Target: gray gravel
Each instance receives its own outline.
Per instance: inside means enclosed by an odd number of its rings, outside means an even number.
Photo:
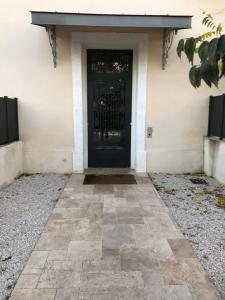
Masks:
[[[22,176],[7,187],[0,190],[0,299],[3,300],[8,299],[17,279],[30,255],[55,204],[67,181],[67,176],[50,174],[46,175],[38,175]]]
[[[160,195],[169,209],[171,214],[174,218],[181,229],[183,233],[190,242],[196,255],[199,259],[210,278],[221,294],[223,300],[225,297],[225,209],[217,207],[218,198],[225,194],[225,186],[218,183],[215,179],[207,177],[204,175],[173,175],[157,173],[151,174],[153,182],[158,190]],[[205,179],[207,183],[206,185],[195,184],[191,183],[190,178],[198,178]]]

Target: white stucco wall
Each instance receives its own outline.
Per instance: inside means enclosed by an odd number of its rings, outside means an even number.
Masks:
[[[18,176],[23,173],[23,165],[22,146],[22,142],[16,142],[6,145],[0,146],[0,187],[4,186],[10,183]]]
[[[220,0],[163,1],[141,0],[127,1],[79,0],[75,2],[71,0],[15,0],[3,0],[0,4],[0,33],[1,37],[0,54],[0,95],[6,95],[19,98],[19,110],[20,136],[23,141],[24,155],[24,172],[71,172],[73,168],[73,153],[76,146],[73,136],[74,127],[73,116],[71,37],[72,29],[57,28],[57,39],[58,67],[54,69],[52,63],[51,51],[44,28],[31,25],[30,10],[40,10],[102,13],[167,14],[193,14],[193,29],[180,31],[174,40],[166,70],[162,71],[161,67],[162,45],[162,31],[149,32],[148,85],[148,90],[146,120],[146,126],[152,126],[154,131],[153,138],[145,140],[145,147],[147,154],[147,171],[182,172],[195,172],[203,169],[203,137],[206,133],[208,110],[208,96],[219,94],[224,90],[225,85],[221,84],[220,89],[210,89],[204,85],[200,90],[193,90],[188,80],[188,71],[190,67],[184,58],[181,63],[176,54],[176,45],[181,37],[189,35],[196,35],[202,32],[201,19],[201,9],[213,12],[218,11],[224,7],[224,2]]]
[[[219,181],[223,183],[225,183],[225,141],[223,140],[214,140],[210,138],[205,138],[204,141],[204,172],[209,176],[211,176],[215,178]]]

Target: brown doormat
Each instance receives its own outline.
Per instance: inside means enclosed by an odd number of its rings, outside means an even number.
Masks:
[[[127,174],[123,174],[115,175],[116,174],[110,175],[100,175],[86,174],[85,177],[83,184],[85,185],[92,184],[137,184],[135,179],[134,175]]]

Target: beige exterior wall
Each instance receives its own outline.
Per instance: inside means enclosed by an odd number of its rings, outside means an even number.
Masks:
[[[146,0],[122,1],[117,0],[112,2],[104,1],[79,0],[75,2],[71,0],[15,0],[2,0],[0,12],[0,34],[1,38],[0,47],[0,96],[19,97],[19,111],[20,133],[21,139],[24,143],[24,172],[73,172],[72,154],[74,149],[73,132],[72,78],[70,33],[73,29],[58,28],[57,33],[58,68],[54,69],[47,34],[43,28],[31,25],[30,10],[38,10],[104,13],[167,14],[194,14],[193,29],[188,31],[180,31],[175,38],[170,54],[168,65],[165,71],[161,70],[162,42],[162,31],[149,32],[148,98],[146,120],[146,126],[152,126],[154,130],[153,139],[146,139],[147,163],[148,171],[185,172],[193,172],[203,170],[203,137],[206,133],[208,109],[208,95],[213,94],[219,94],[224,90],[224,86],[211,90],[205,86],[197,91],[192,88],[188,81],[188,72],[189,66],[184,58],[181,64],[176,54],[176,46],[179,39],[183,36],[201,33],[201,9],[214,12],[224,7],[224,2],[207,0],[203,1],[156,1]]]

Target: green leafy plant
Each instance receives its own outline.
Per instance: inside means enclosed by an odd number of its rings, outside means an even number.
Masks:
[[[201,86],[202,80],[210,87],[214,84],[217,88],[220,79],[225,76],[225,35],[221,33],[223,33],[223,29],[221,24],[217,24],[215,23],[212,15],[204,12],[204,17],[202,23],[204,25],[210,30],[197,37],[192,37],[180,40],[177,47],[177,53],[180,58],[183,52],[185,54],[189,62],[192,66],[189,72],[189,78],[191,83],[193,87],[197,88]],[[194,64],[194,60],[197,55],[200,64]]]

